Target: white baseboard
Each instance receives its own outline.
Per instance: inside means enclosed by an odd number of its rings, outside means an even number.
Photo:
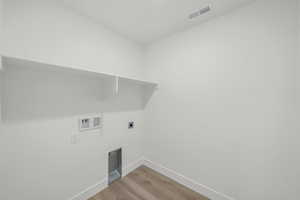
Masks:
[[[128,174],[136,169],[141,166],[144,165],[144,158],[141,158],[137,160],[136,161],[131,163],[125,167],[123,167],[122,172],[123,175],[121,176],[124,176],[128,175]]]
[[[171,169],[170,169],[159,164],[149,160],[145,158],[143,164],[144,162],[144,165],[168,177],[181,184],[198,193],[203,195],[212,200],[234,200],[236,199],[230,197],[202,184],[198,183],[190,178],[184,176]]]
[[[97,183],[89,187],[76,195],[69,199],[70,200],[86,200],[95,195],[100,191],[104,190],[107,186],[108,185],[107,182],[108,182],[107,178],[105,178],[103,179]]]
[[[190,178],[184,176],[171,169],[170,169],[159,164],[149,160],[145,158],[141,158],[136,161],[131,163],[123,168],[123,176],[125,176],[137,168],[143,165],[144,165],[164,175],[185,186],[203,195],[212,200],[235,200],[235,199],[228,196],[210,188],[202,184],[198,183]],[[103,190],[108,186],[107,181],[108,183],[107,177],[101,180],[97,183],[89,187],[68,200],[86,200],[95,195],[99,192]]]
[[[99,192],[105,189],[108,185],[108,181],[107,177],[105,177],[97,183],[89,187],[71,198],[68,200],[86,200],[95,195]],[[144,159],[142,158],[137,160],[122,168],[122,172],[123,172],[122,176],[125,176],[132,171],[139,167],[143,165],[144,161]]]

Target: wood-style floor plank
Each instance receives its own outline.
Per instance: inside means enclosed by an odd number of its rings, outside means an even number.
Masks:
[[[88,200],[209,200],[209,199],[181,185],[165,176],[162,175],[144,166],[141,166],[120,180],[116,181],[107,188]]]

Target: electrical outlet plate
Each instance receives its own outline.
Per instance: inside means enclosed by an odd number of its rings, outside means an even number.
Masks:
[[[135,126],[134,121],[130,121],[128,124],[128,129],[133,129]]]
[[[103,119],[102,115],[93,115],[95,116],[84,117],[80,118],[79,121],[79,130],[80,132],[85,131],[97,129],[101,129],[103,124]]]

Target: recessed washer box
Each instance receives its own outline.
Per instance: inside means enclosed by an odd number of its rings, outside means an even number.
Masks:
[[[85,131],[97,129],[101,129],[103,125],[103,119],[102,115],[95,115],[97,116],[84,117],[80,118],[79,121],[79,130],[80,132]]]

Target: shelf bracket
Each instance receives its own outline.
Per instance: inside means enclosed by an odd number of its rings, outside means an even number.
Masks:
[[[117,75],[115,78],[115,94],[117,95],[119,92],[119,78]]]
[[[0,57],[0,71],[3,70],[3,63],[2,65],[3,62],[1,54]]]

